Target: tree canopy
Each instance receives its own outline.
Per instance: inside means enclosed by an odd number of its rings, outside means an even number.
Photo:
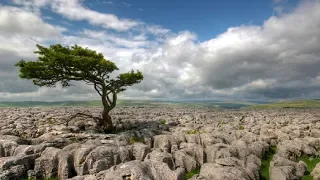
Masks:
[[[102,53],[97,53],[96,51],[76,45],[70,47],[58,44],[52,45],[48,48],[37,44],[37,51],[34,52],[38,55],[38,59],[34,61],[30,61],[20,60],[15,66],[20,67],[20,77],[24,79],[32,79],[35,85],[40,86],[55,87],[57,83],[61,83],[62,87],[67,87],[72,85],[72,81],[83,81],[86,83],[94,86],[94,88],[101,97],[104,108],[105,115],[116,106],[117,96],[118,93],[126,90],[126,87],[134,84],[139,83],[143,80],[143,76],[141,72],[132,70],[129,72],[121,74],[114,78],[110,78],[110,74],[116,70],[119,70],[117,66],[111,61],[105,59]]]

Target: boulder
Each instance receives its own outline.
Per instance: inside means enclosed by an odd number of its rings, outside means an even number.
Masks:
[[[191,156],[187,154],[185,150],[179,150],[174,153],[174,158],[176,167],[180,167],[186,169],[187,173],[188,172],[192,170],[197,168],[198,166],[197,162],[194,157]]]
[[[303,161],[299,161],[296,165],[295,167],[296,171],[296,176],[300,178],[304,175],[307,169],[307,166],[305,162]]]
[[[11,156],[13,155],[15,150],[18,146],[18,145],[15,141],[9,140],[0,140],[0,157],[4,157]]]
[[[147,154],[151,152],[151,151],[150,147],[142,143],[134,143],[133,146],[133,156],[135,160],[141,160],[141,161],[145,158]]]
[[[58,153],[62,150],[57,148],[52,147],[48,147],[42,152],[40,157],[35,160],[34,173],[36,177],[41,178],[49,178],[55,176],[57,176],[58,164]]]
[[[290,166],[270,166],[269,172],[270,180],[298,180],[299,178],[295,176],[294,175],[294,167]]]
[[[132,150],[130,147],[118,146],[120,147],[112,146],[105,145],[103,146],[99,146],[94,149],[89,153],[84,162],[83,166],[87,167],[90,174],[98,173],[99,172],[103,170],[105,170],[117,164],[129,161],[133,159]]]
[[[237,149],[235,147],[225,144],[221,143],[217,143],[219,144],[216,144],[206,147],[205,151],[207,156],[207,162],[215,162],[215,159],[229,157],[237,157],[238,153],[237,154]]]
[[[313,180],[320,180],[320,163],[317,163],[316,167],[314,168],[310,174],[312,177],[313,175]]]
[[[103,171],[97,174],[96,179],[107,180],[123,180],[124,178],[138,180],[151,180],[155,179],[160,180],[184,180],[185,178],[185,173],[186,172],[181,169],[177,169],[176,171],[172,171],[168,166],[167,164],[162,162],[149,160],[142,161],[136,160],[121,164],[120,164],[109,169],[105,171]]]
[[[171,170],[175,169],[174,161],[172,156],[171,154],[166,152],[162,152],[159,150],[155,150],[151,152],[152,153],[147,154],[145,160],[149,160],[162,162],[166,163]]]
[[[171,135],[158,135],[154,137],[154,143],[153,147],[156,148],[157,148],[163,151],[164,152],[169,152],[170,154],[171,150],[171,146],[177,144],[177,142],[175,138]]]
[[[206,163],[202,165],[200,171],[200,176],[204,177],[205,179],[224,180],[251,180],[251,179],[247,174],[245,170],[240,167],[234,167],[224,166],[214,163]]]
[[[12,141],[16,142],[16,143],[21,145],[24,144],[29,144],[30,142],[30,141],[16,136],[10,135],[1,135],[0,133],[0,140],[5,140]]]
[[[23,155],[19,156],[1,157],[0,160],[0,179],[7,179],[11,180],[12,179],[18,179],[18,178],[27,176],[27,171],[32,168],[34,167],[35,160],[38,156],[39,158],[39,154],[34,154],[32,155]]]

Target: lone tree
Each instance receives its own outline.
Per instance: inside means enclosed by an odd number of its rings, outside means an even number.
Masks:
[[[105,131],[112,131],[113,129],[112,121],[109,112],[116,106],[117,94],[126,90],[125,87],[130,86],[134,84],[139,83],[143,80],[143,74],[139,71],[133,71],[121,74],[115,78],[110,78],[110,73],[118,69],[114,63],[108,60],[106,60],[102,54],[92,50],[75,45],[71,47],[55,44],[57,45],[52,45],[48,48],[40,45],[37,45],[38,50],[33,53],[38,54],[38,60],[27,62],[23,60],[14,65],[20,67],[20,77],[26,79],[33,79],[33,83],[38,86],[55,87],[57,83],[61,83],[62,87],[72,86],[71,81],[83,81],[87,84],[93,85],[94,88],[101,97],[102,103],[104,108],[102,114],[102,118],[98,118],[100,124]]]

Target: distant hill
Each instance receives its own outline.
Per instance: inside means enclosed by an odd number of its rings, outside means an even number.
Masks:
[[[201,107],[224,108],[239,108],[249,106],[256,104],[257,103],[248,102],[228,101],[222,102],[224,101],[193,101],[195,100],[189,101],[167,101],[145,100],[118,100],[117,105],[118,106],[162,106],[166,105],[166,106],[170,105],[175,106],[197,107]],[[9,102],[0,102],[0,107],[36,107],[59,106],[102,106],[101,101],[99,100],[94,100],[92,101],[59,101],[53,102],[35,101],[31,101]]]
[[[316,100],[300,100],[284,101],[271,103],[265,104],[259,104],[245,107],[248,108],[320,108],[320,100],[318,99],[314,99]]]

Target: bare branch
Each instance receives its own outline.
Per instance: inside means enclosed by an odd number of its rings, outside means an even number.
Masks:
[[[94,119],[95,120],[102,120],[102,118],[97,117],[87,114],[81,113],[77,113],[75,114],[69,118],[70,120],[69,121],[77,117],[82,116]]]
[[[113,99],[112,106],[115,107],[116,105],[117,98],[117,94],[114,90],[113,92]]]
[[[106,97],[109,104],[110,105],[113,103],[110,99],[107,93]]]
[[[100,96],[102,96],[102,94],[99,90],[96,83],[94,85],[95,90],[97,91]]]
[[[66,126],[68,126],[68,123],[73,119],[77,117],[82,117],[80,116],[91,118],[99,122],[103,119],[98,117],[97,117],[87,114],[81,113],[77,113],[73,115],[68,119],[66,121]]]

